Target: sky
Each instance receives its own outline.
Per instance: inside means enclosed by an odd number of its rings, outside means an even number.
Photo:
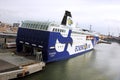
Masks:
[[[16,22],[20,22],[24,20],[33,20],[37,21],[46,20],[53,21],[61,23],[61,21],[63,17],[65,10],[67,10],[71,12],[72,13],[72,17],[74,21],[74,23],[78,24],[81,28],[89,29],[91,24],[92,26],[91,30],[92,29],[94,31],[99,32],[103,34],[108,34],[110,31],[110,34],[117,36],[118,36],[118,33],[120,33],[120,0],[0,0],[0,19],[2,22],[11,23]]]

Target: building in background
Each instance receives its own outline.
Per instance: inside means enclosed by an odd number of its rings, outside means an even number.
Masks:
[[[13,27],[19,27],[20,23],[13,23]]]

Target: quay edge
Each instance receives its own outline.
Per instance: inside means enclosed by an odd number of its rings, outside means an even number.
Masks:
[[[30,74],[40,71],[44,68],[42,67],[45,67],[45,63],[44,62],[41,62],[37,63],[25,66],[21,67],[20,69],[11,71],[0,73],[0,80],[7,80],[16,78],[23,77]]]

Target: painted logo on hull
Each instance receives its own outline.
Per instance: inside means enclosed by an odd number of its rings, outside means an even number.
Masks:
[[[73,44],[73,40],[71,36],[71,32],[69,30],[68,36],[64,39],[66,40],[61,39],[64,37],[60,36],[62,37],[58,39],[56,39],[55,48],[57,52],[66,52],[71,55],[79,52],[83,50],[86,50],[92,48],[91,44],[92,46],[91,41],[89,42],[84,43],[86,44],[77,45],[80,43],[72,45]],[[62,41],[63,41],[63,42],[62,43]],[[65,42],[64,43],[64,41],[65,41]]]
[[[90,48],[90,44],[89,44],[85,43],[87,44],[75,46],[75,52],[82,51],[80,50],[85,50],[89,48]]]
[[[54,36],[53,40],[52,37],[51,38],[53,43],[51,43],[51,46],[54,46],[54,49],[50,49],[50,50],[49,54],[51,58],[54,58],[52,57],[57,58],[61,56],[62,57],[75,54],[79,53],[83,51],[89,50],[93,48],[92,42],[90,41],[85,41],[85,39],[81,40],[82,41],[77,40],[76,41],[77,37],[75,40],[74,36],[71,36],[72,31],[70,30],[69,29],[68,34],[65,35],[69,35],[67,37],[63,37],[60,33],[53,33],[51,36]],[[75,42],[77,41],[78,43]]]

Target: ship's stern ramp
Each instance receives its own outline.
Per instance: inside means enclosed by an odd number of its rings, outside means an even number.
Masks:
[[[22,27],[19,27],[17,35],[16,44],[17,48],[17,52],[26,52],[28,54],[34,55],[34,53],[37,49],[37,51],[42,53],[42,57],[45,62],[47,59],[47,54],[48,44],[49,36],[50,32],[49,31],[41,30],[38,29],[42,28],[47,29],[47,28],[49,24],[49,23],[47,24],[43,23],[45,24],[36,23],[32,24],[30,21],[29,23],[32,25],[29,25],[27,28],[28,23],[27,22],[25,27],[23,24]],[[32,27],[29,27],[30,26]]]

